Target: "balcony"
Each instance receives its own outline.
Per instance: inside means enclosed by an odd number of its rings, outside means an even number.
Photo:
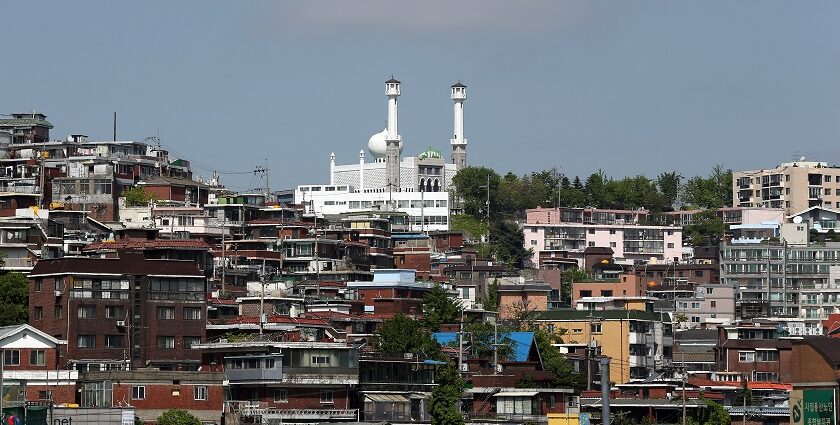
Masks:
[[[262,407],[259,402],[239,401],[229,401],[227,404],[228,411],[237,414],[242,418],[248,418],[255,423],[267,423],[289,421],[314,421],[319,420],[354,421],[358,421],[359,413],[358,409],[282,409]]]
[[[231,384],[235,384],[261,382],[280,382],[283,378],[282,355],[278,354],[277,355],[257,356],[233,356],[225,358],[225,370],[227,378]]]

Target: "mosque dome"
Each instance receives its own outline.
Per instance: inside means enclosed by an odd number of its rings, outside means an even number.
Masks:
[[[425,159],[442,159],[442,156],[440,152],[429,147],[426,151],[423,152],[418,155],[418,159],[422,160]]]
[[[386,151],[386,143],[387,129],[382,130],[382,131],[371,136],[368,143],[368,150],[372,156],[376,159],[385,157]],[[403,144],[401,140],[399,143],[399,150],[401,155],[403,148]]]

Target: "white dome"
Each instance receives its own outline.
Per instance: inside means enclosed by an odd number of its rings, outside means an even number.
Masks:
[[[371,155],[376,159],[383,158],[386,153],[386,143],[387,129],[385,129],[371,136],[368,143],[368,150]],[[403,148],[403,144],[401,140],[399,143],[399,151],[401,155]]]

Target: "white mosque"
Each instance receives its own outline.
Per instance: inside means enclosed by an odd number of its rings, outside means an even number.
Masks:
[[[367,147],[372,162],[367,162],[364,149],[359,152],[358,163],[337,166],[335,153],[330,155],[330,185],[301,185],[295,189],[295,202],[306,204],[319,216],[366,210],[396,210],[408,213],[412,229],[428,231],[448,230],[451,203],[449,187],[456,172],[466,166],[466,149],[467,141],[464,137],[463,103],[466,99],[466,86],[460,82],[451,86],[451,98],[454,104],[454,135],[450,142],[452,153],[450,162],[446,162],[440,152],[430,148],[416,156],[401,157],[405,145],[398,131],[398,110],[397,99],[400,95],[400,82],[393,78],[385,82],[385,93],[388,100],[387,128],[370,137]]]

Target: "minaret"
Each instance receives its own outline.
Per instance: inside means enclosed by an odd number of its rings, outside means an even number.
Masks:
[[[335,161],[336,157],[334,152],[332,152],[330,156],[330,186],[335,185],[335,176],[334,172],[335,166]]]
[[[454,103],[454,136],[451,140],[452,150],[452,161],[456,166],[456,171],[466,167],[466,154],[467,140],[464,136],[463,104],[466,99],[466,86],[459,81],[451,86],[451,98]]]
[[[400,82],[392,77],[385,84],[385,93],[388,98],[388,113],[385,156],[386,168],[386,189],[393,191],[398,191],[400,187],[400,151],[401,137],[398,133],[398,128],[397,99],[400,95]]]
[[[364,171],[365,157],[364,150],[360,150],[359,157],[359,185],[358,190],[361,194],[364,190]]]

